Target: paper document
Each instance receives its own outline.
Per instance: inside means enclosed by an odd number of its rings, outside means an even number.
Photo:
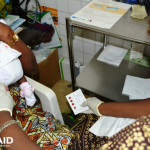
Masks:
[[[19,16],[15,15],[12,15],[8,14],[5,19],[4,19],[7,25],[9,26],[13,23],[19,19]]]
[[[67,100],[69,103],[75,115],[76,115],[88,109],[90,108],[88,106],[84,107],[79,106],[85,101],[86,101],[86,100],[81,90],[82,89],[79,89],[74,92],[66,96]]]
[[[12,24],[10,26],[12,30],[16,30],[19,26],[23,24],[23,22],[25,22],[27,20],[20,18]]]
[[[50,11],[49,11],[44,14],[46,15],[43,15],[41,19],[41,23],[44,23],[45,22],[50,25],[51,24],[54,28],[55,32],[53,36],[51,41],[48,43],[41,43],[40,48],[41,49],[45,49],[43,50],[48,49],[58,48],[62,47],[61,40],[60,42],[59,36],[57,32],[56,26],[55,25],[53,21],[52,15],[51,15]]]
[[[107,0],[106,2],[103,0],[92,0],[92,1],[76,13],[71,16],[70,19],[75,21],[80,22],[91,25],[96,26],[102,28],[110,29],[128,10],[131,6],[132,5],[122,3],[120,2],[110,1],[110,3],[109,4]]]
[[[115,117],[103,116],[105,117],[100,117],[99,120],[96,121],[95,124],[88,130],[97,136],[106,136],[110,137],[114,135],[124,128],[128,126],[136,121],[136,119],[124,118],[119,118]]]
[[[23,28],[22,27],[18,27],[18,28],[14,30],[16,34],[17,34],[23,30]]]
[[[123,48],[121,48],[114,46],[110,45],[106,47],[105,48],[98,57],[97,60],[110,64],[110,65],[119,66],[124,57],[128,50]]]
[[[130,99],[132,100],[136,99],[135,100],[145,99],[150,97],[150,79],[145,79],[141,78],[128,75],[127,74],[125,81],[124,87],[122,93],[123,94],[129,96]]]

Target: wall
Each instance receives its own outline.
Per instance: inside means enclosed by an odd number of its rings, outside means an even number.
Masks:
[[[58,9],[58,32],[62,40],[62,45],[63,47],[58,49],[59,57],[60,58],[62,57],[69,58],[68,52],[68,48],[66,30],[66,25],[65,18],[70,16],[79,10],[83,7],[89,2],[92,0],[39,0],[41,5],[49,7]],[[100,48],[102,45],[103,44],[99,42],[102,42],[103,36],[97,33],[92,32],[90,31],[79,29],[76,28],[75,31],[73,38],[73,48],[74,52],[75,60],[77,60],[85,65],[90,61]],[[128,50],[131,46],[131,44],[130,42],[119,39],[113,38],[112,37],[108,39],[108,43],[111,44],[121,47],[128,48]],[[146,47],[145,53],[150,55],[148,51],[149,47]]]

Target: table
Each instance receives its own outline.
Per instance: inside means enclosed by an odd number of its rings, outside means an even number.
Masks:
[[[111,36],[117,38],[118,38],[132,42],[143,44],[150,46],[150,38],[147,34],[147,30],[149,26],[148,21],[148,17],[142,20],[134,19],[130,17],[131,12],[131,8],[122,17],[111,29],[105,29],[93,26],[91,26],[81,22],[72,20],[70,18],[66,18],[66,24],[67,32],[68,44],[69,56],[70,60],[71,74],[73,90],[74,91],[79,87],[87,90],[94,93],[105,97],[115,101],[129,101],[129,97],[122,95],[122,90],[123,88],[126,75],[130,75],[145,78],[150,78],[150,68],[133,63],[126,60],[123,60],[120,66],[119,67],[115,67],[104,63],[99,61],[97,61],[97,58],[100,54],[107,44],[107,36]],[[75,77],[74,60],[74,56],[72,46],[73,48],[72,36],[74,29],[74,27],[84,29],[103,34],[104,36],[103,46],[100,50],[89,63],[86,67],[79,75],[76,79]]]

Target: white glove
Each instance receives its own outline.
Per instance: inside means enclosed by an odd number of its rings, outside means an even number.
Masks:
[[[130,16],[137,19],[144,19],[147,15],[146,11],[145,6],[136,5],[132,5],[132,11]]]
[[[91,97],[93,98],[89,98],[79,106],[83,107],[88,106],[90,109],[87,110],[82,113],[88,114],[91,113],[97,114],[95,115],[99,116],[104,116],[102,115],[101,115],[98,109],[99,105],[103,103],[104,103],[104,102],[100,100],[95,97]]]
[[[11,96],[9,91],[6,91],[5,86],[7,86],[3,83],[0,83],[0,111],[9,111],[12,117],[13,104],[13,100]]]

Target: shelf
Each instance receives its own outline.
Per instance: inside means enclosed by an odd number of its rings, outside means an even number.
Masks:
[[[100,54],[102,52],[103,48],[101,48],[101,49],[94,57],[81,73],[79,75],[76,79],[77,85],[79,87],[85,89],[94,93],[118,102],[129,101],[129,97],[127,96],[122,95],[122,92],[126,75],[130,75],[143,78],[150,78],[150,68],[128,61],[124,60],[122,61],[119,67],[115,67],[104,63],[97,60],[97,58]]]

